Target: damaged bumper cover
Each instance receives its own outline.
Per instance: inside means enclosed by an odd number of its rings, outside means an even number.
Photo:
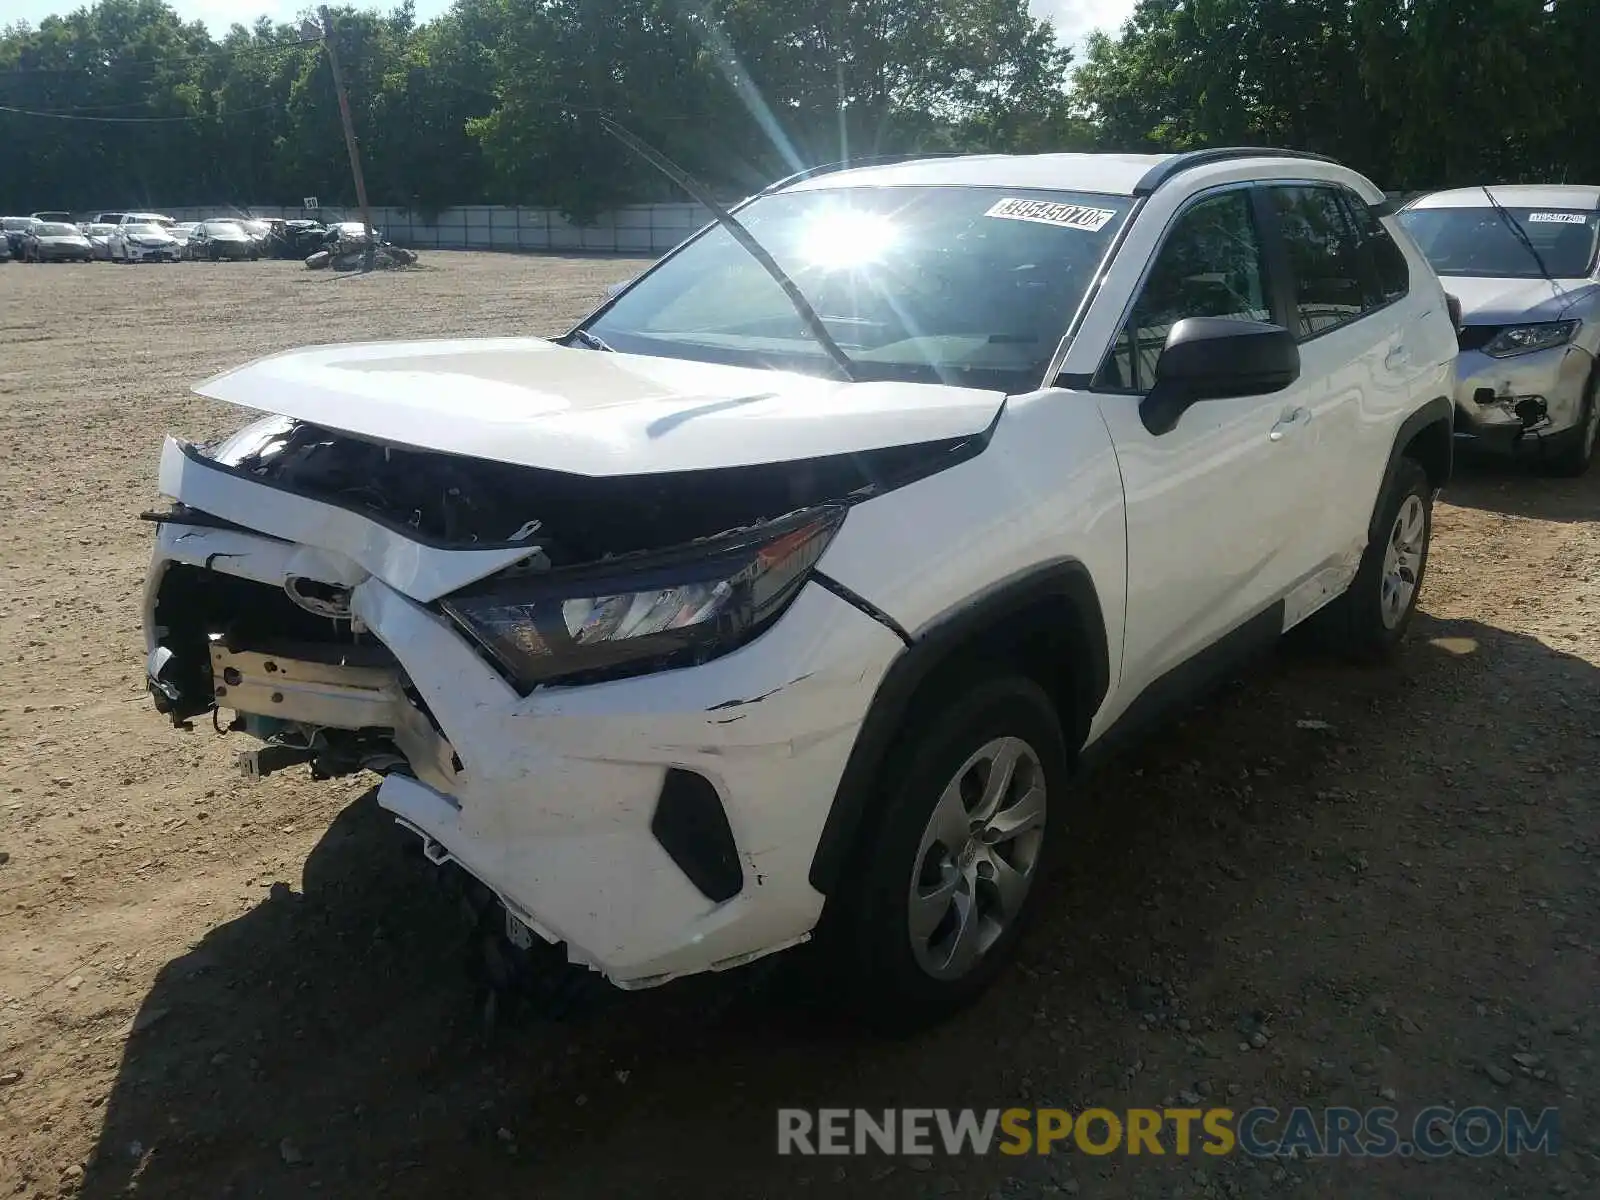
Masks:
[[[494,891],[516,923],[567,946],[569,956],[628,988],[740,963],[806,938],[824,903],[807,879],[811,855],[876,682],[903,644],[890,630],[812,581],[801,587],[781,619],[752,642],[700,666],[578,686],[542,687],[522,695],[471,639],[430,601],[530,550],[431,551],[353,513],[260,487],[206,466],[169,443],[161,490],[228,523],[247,519],[264,534],[167,520],[160,524],[147,597],[148,650],[158,655],[166,632],[157,619],[163,578],[176,567],[282,588],[292,580],[309,580],[346,593],[350,621],[393,656],[390,668],[319,662],[246,645],[212,645],[210,671],[222,707],[315,725],[391,728],[411,770],[386,774],[377,801],[424,839],[431,859],[452,859]],[[734,887],[711,892],[662,818],[670,786],[686,780],[721,811],[733,857]],[[316,547],[295,543],[295,535],[320,538]]]
[[[1580,427],[1585,393],[1595,362],[1581,347],[1563,346],[1507,358],[1494,358],[1478,350],[1463,350],[1458,357],[1456,403],[1458,416],[1456,438],[1502,453],[1524,452],[1547,439],[1570,433]]]

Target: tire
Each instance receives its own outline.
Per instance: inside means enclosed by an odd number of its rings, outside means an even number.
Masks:
[[[1600,435],[1600,367],[1592,375],[1585,393],[1578,427],[1563,435],[1560,445],[1543,461],[1543,471],[1553,476],[1575,478],[1584,476],[1589,470]]]
[[[1374,529],[1378,531],[1369,541],[1356,574],[1346,592],[1312,619],[1323,640],[1332,649],[1356,660],[1373,661],[1387,657],[1399,645],[1413,617],[1425,575],[1430,545],[1433,487],[1423,467],[1413,459],[1403,456],[1379,501]]]
[[[935,707],[922,707],[907,722],[907,736],[889,756],[880,780],[883,806],[868,817],[818,938],[834,994],[869,1025],[885,1033],[908,1033],[945,1019],[977,998],[1003,970],[1038,903],[1061,826],[1068,778],[1068,755],[1057,713],[1043,689],[1026,677],[1009,674],[961,680]],[[996,765],[1015,755],[1007,790],[991,802],[987,786]],[[993,822],[974,834],[974,823],[990,803],[1012,820]],[[1016,892],[1009,903],[997,881],[999,870],[1011,871]],[[1004,827],[1022,822],[1024,808],[1037,817],[1012,833]]]
[[[305,260],[306,267],[313,270],[327,268],[332,255],[327,251],[319,251],[308,256]]]

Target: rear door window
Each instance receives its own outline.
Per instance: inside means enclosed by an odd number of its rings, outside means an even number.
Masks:
[[[1365,309],[1369,310],[1394,302],[1409,294],[1410,268],[1404,254],[1369,206],[1348,189],[1341,189],[1341,197],[1360,244],[1367,286]]]
[[[1374,306],[1377,289],[1376,281],[1369,283],[1360,241],[1337,188],[1330,185],[1271,186],[1268,191],[1278,221],[1296,291],[1293,308],[1294,332],[1301,342],[1354,321]]]

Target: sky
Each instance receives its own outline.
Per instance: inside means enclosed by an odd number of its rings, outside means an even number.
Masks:
[[[1116,29],[1131,12],[1135,0],[1029,0],[1034,12],[1055,22],[1065,42],[1076,45],[1094,28]],[[307,0],[168,0],[183,18],[203,20],[218,35],[234,23],[250,24],[263,13],[278,21],[292,21],[312,4]],[[22,18],[35,25],[46,15],[71,11],[85,0],[0,0],[0,23]],[[446,9],[451,0],[417,0],[416,11],[419,20],[427,20]],[[366,7],[388,9],[393,3],[362,4]]]

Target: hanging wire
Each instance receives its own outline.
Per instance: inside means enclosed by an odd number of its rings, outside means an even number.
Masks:
[[[269,104],[190,116],[146,117],[112,116],[95,116],[69,111],[40,111],[0,105],[0,112],[38,118],[97,123],[128,124],[147,124],[184,123],[217,120],[233,116],[284,108],[282,101]]]

